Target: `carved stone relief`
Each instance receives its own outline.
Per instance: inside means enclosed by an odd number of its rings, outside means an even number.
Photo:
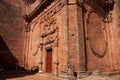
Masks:
[[[45,22],[42,28],[42,32],[41,36],[43,39],[43,44],[45,45],[51,43],[55,41],[58,35],[58,28],[56,20],[57,22],[57,18],[55,17],[50,18],[49,20],[45,21]]]
[[[47,21],[45,23],[43,27],[43,32],[41,36],[41,37],[45,37],[50,34],[55,33],[56,29],[57,29],[56,24],[56,18],[52,18]]]
[[[59,1],[58,1],[56,5],[55,4],[54,8],[51,9],[46,12],[45,13],[42,17],[41,15],[40,23],[43,23],[44,22],[54,15],[59,11],[63,8],[61,7],[64,7],[67,3],[67,1],[65,0],[61,0]]]
[[[89,13],[88,19],[87,28],[88,33],[87,31],[88,35],[87,33],[90,48],[93,54],[98,57],[100,58],[104,57],[104,56],[106,52],[107,46],[107,41],[106,43],[104,32],[105,28],[105,24],[101,18],[100,17],[100,16],[96,15],[98,14],[92,11]]]

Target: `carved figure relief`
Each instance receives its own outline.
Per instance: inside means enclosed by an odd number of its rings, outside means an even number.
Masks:
[[[104,57],[104,56],[106,52],[107,46],[107,42],[105,40],[104,32],[105,28],[104,23],[100,17],[94,12],[93,11],[89,13],[87,26],[88,36],[87,34],[88,38],[89,44],[91,50],[94,55],[100,58]]]

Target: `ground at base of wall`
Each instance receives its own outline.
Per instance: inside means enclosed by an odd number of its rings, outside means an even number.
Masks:
[[[92,75],[79,79],[76,80],[120,80],[120,73],[119,75],[109,76],[103,76],[105,75],[100,76],[96,75]]]
[[[0,76],[0,80],[68,80],[70,79],[62,78],[58,77],[49,75],[47,74],[41,74],[37,73],[35,74],[4,74]],[[113,76],[109,75],[100,75],[102,76],[96,75],[90,75],[83,78],[75,79],[78,80],[120,80],[120,74],[116,74],[118,75],[111,75]]]

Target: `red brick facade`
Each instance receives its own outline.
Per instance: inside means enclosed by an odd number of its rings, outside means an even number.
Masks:
[[[27,62],[28,66],[28,68],[30,68],[34,66],[38,66],[43,70],[41,71],[46,72],[47,49],[52,49],[52,73],[60,73],[66,70],[68,66],[67,63],[68,62],[75,67],[75,71],[79,73],[80,72],[92,71],[96,70],[107,71],[116,70],[120,70],[119,55],[118,47],[117,46],[119,45],[118,34],[117,32],[119,32],[117,28],[119,27],[118,24],[119,19],[116,17],[120,14],[116,15],[116,11],[118,10],[118,4],[117,0],[114,4],[114,1],[112,0],[105,3],[105,0],[101,1],[100,0],[96,1],[90,0],[86,1],[74,0],[56,0],[50,4],[49,5],[49,1],[46,0],[46,4],[42,3],[38,4],[37,8],[31,9],[30,13],[25,18],[25,19],[28,23],[29,27],[29,31],[26,34],[28,42],[29,43],[26,43],[27,47],[26,48],[26,52],[28,60]],[[41,12],[40,13],[37,9],[41,10]],[[44,7],[45,4],[48,7]]]
[[[18,51],[23,51],[23,53],[21,61],[25,68],[30,70],[32,67],[37,66],[44,72],[50,72],[56,75],[58,75],[62,73],[63,72],[68,72],[68,67],[70,67],[69,65],[73,66],[75,68],[75,72],[78,73],[97,70],[104,71],[113,71],[120,70],[120,65],[119,44],[120,46],[119,37],[119,32],[120,32],[119,28],[119,24],[120,18],[119,20],[120,13],[119,15],[120,10],[119,5],[120,7],[120,1],[116,0],[114,3],[114,0],[42,0],[24,0],[24,2],[26,6],[25,8],[21,7],[22,11],[25,15],[24,16],[26,23],[24,26],[24,30],[22,39],[23,39],[23,42],[22,49]],[[49,71],[48,69],[48,64],[50,67]]]

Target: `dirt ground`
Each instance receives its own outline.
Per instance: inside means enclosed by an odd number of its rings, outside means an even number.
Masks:
[[[37,73],[35,74],[32,73],[28,74],[0,74],[0,80],[67,80],[69,79],[54,77],[56,76],[50,76],[47,74],[41,74]],[[92,75],[82,78],[76,80],[120,80],[120,74],[116,75],[110,76],[103,76],[105,75],[100,76],[96,75]]]
[[[32,74],[4,74],[0,75],[0,80],[66,80],[68,79],[59,78],[54,76],[50,76],[47,74],[40,74],[38,73],[34,74],[30,73]]]

